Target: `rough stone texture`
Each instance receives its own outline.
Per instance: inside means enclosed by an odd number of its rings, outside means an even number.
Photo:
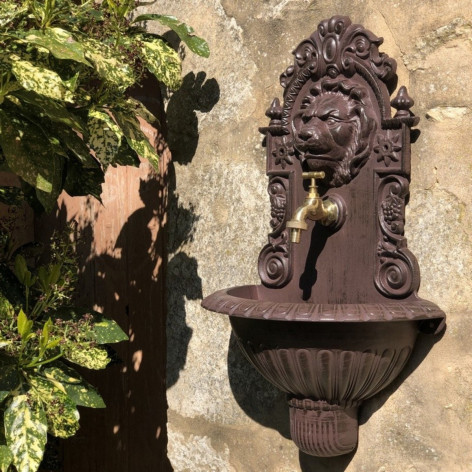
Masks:
[[[310,0],[161,0],[158,5],[145,8],[176,15],[190,24],[209,41],[212,56],[206,60],[186,54],[184,88],[168,99],[169,136],[175,163],[175,184],[170,215],[168,358],[169,454],[175,471],[303,472],[459,472],[472,470],[472,361],[468,338],[472,328],[472,146],[471,141],[472,11],[468,0],[326,0],[322,2]],[[258,282],[256,266],[259,249],[264,244],[269,220],[264,155],[257,128],[268,123],[264,113],[273,97],[283,94],[277,77],[292,62],[290,51],[316,28],[318,21],[342,13],[386,39],[381,49],[398,61],[399,85],[406,85],[415,101],[414,112],[421,117],[421,134],[412,148],[412,182],[407,224],[408,245],[417,256],[423,273],[420,295],[439,304],[448,314],[448,329],[439,343],[424,336],[403,376],[378,397],[366,403],[363,410],[357,453],[335,459],[315,459],[300,454],[288,435],[288,413],[283,396],[258,375],[236,349],[227,318],[200,309],[201,297],[223,287]]]

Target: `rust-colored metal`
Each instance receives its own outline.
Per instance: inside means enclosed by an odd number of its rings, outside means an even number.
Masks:
[[[285,90],[283,105],[275,98],[268,110],[269,126],[261,128],[267,150],[267,170],[271,211],[269,241],[259,255],[259,272],[263,284],[221,290],[207,297],[202,303],[205,308],[228,315],[242,351],[264,377],[288,394],[292,438],[305,453],[326,457],[346,454],[357,445],[357,409],[362,402],[376,394],[396,378],[410,357],[418,330],[436,334],[445,327],[445,314],[434,303],[420,299],[417,294],[420,280],[418,262],[408,249],[404,231],[406,202],[409,192],[410,168],[410,129],[420,121],[409,111],[414,102],[402,86],[391,103],[398,110],[392,118],[390,110],[390,95],[396,82],[396,62],[377,50],[383,40],[341,15],[320,23],[317,30],[294,50],[295,62],[280,77]],[[317,192],[313,178],[309,188],[303,179],[315,175]],[[336,220],[327,220],[327,207]]]

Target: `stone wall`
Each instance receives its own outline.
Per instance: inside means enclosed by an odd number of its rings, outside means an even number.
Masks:
[[[205,61],[188,53],[184,63],[184,87],[168,101],[169,138],[174,160],[175,175],[169,225],[168,326],[168,354],[169,456],[175,472],[272,472],[456,472],[472,470],[472,359],[468,336],[472,328],[472,117],[472,11],[469,0],[163,0],[147,9],[174,14],[191,25],[210,42],[211,57]],[[412,109],[420,118],[421,134],[412,148],[412,182],[406,229],[410,248],[418,258],[422,272],[421,296],[440,305],[448,315],[448,329],[438,344],[424,336],[401,378],[362,408],[358,450],[353,454],[325,461],[300,454],[288,435],[288,411],[284,397],[257,374],[238,351],[226,316],[209,313],[200,307],[201,297],[223,287],[257,282],[257,254],[267,238],[269,209],[264,151],[257,128],[268,124],[264,113],[274,97],[283,95],[278,77],[292,61],[291,50],[324,19],[336,14],[346,15],[385,39],[381,50],[398,61],[399,85],[406,85],[416,104]]]

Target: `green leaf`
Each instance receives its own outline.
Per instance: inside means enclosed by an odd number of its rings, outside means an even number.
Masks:
[[[39,376],[30,376],[29,381],[33,389],[32,393],[43,406],[47,418],[48,432],[54,436],[62,438],[67,438],[73,436],[79,428],[79,420],[80,416],[75,404],[64,392],[53,383]]]
[[[96,389],[83,379],[79,374],[69,367],[63,364],[59,364],[61,365],[48,367],[44,369],[44,375],[51,381],[60,383],[68,396],[76,405],[93,408],[104,408],[105,404],[102,398],[96,390]]]
[[[11,451],[8,446],[4,445],[0,445],[0,471],[3,472],[7,472],[10,465],[12,464],[13,460],[13,455]]]
[[[79,343],[73,342],[67,342],[62,347],[64,358],[76,364],[89,369],[97,370],[104,369],[110,361],[106,349],[96,346],[94,342],[83,342]]]
[[[20,309],[17,320],[17,326],[18,332],[22,338],[24,338],[28,336],[31,332],[33,324],[33,320],[28,320],[27,316],[22,309],[21,311]]]
[[[156,14],[143,14],[134,19],[133,23],[145,21],[157,21],[166,26],[172,29],[189,48],[193,52],[198,55],[202,56],[206,58],[210,56],[210,51],[207,42],[194,34],[194,29],[190,26],[182,22],[173,16]]]
[[[51,285],[55,285],[58,281],[61,275],[62,265],[63,264],[52,264],[54,265],[50,266],[50,271],[48,275],[48,284]]]
[[[40,266],[37,271],[37,276],[42,290],[45,291],[49,288],[47,279],[48,277],[47,271],[45,266]]]
[[[44,411],[38,403],[32,399],[30,395],[23,394],[15,397],[5,411],[4,419],[6,442],[13,455],[13,463],[18,470],[22,472],[36,472],[41,462],[47,440],[47,424],[46,415]]]
[[[155,37],[137,35],[136,46],[142,49],[142,60],[150,72],[160,81],[167,85],[170,89],[175,90],[179,88],[182,84],[181,69],[181,61],[178,53],[165,43],[162,39]]]
[[[30,43],[46,48],[58,59],[72,60],[89,66],[92,66],[86,59],[84,55],[84,49],[82,44],[76,41],[70,32],[55,26],[54,28],[47,28],[43,31],[37,30],[30,30],[25,34],[18,37]]]
[[[93,341],[100,344],[110,344],[128,340],[128,337],[125,333],[115,321],[106,317],[101,313],[91,310],[74,307],[65,307],[55,312],[55,317],[64,320],[79,320],[85,316],[83,315],[93,315],[93,321],[89,329],[90,335],[87,341]]]
[[[152,145],[141,130],[139,122],[135,116],[121,112],[115,111],[114,116],[130,147],[141,157],[149,161],[152,166],[159,172],[159,157]]]
[[[21,283],[24,284],[27,278],[27,274],[31,275],[28,270],[25,258],[20,254],[17,254],[15,258],[14,267],[14,271],[16,276]]]
[[[94,329],[96,340],[99,344],[108,344],[115,343],[128,340],[128,336],[114,320],[108,318],[102,317],[98,320],[95,320],[94,325]]]
[[[52,194],[52,198],[57,198],[60,191],[62,163],[58,157],[52,154],[50,143],[39,127],[17,115],[0,108],[0,145],[7,162],[9,169],[38,190]]]
[[[49,342],[49,338],[51,327],[52,329],[52,322],[50,318],[43,324],[43,328],[39,339],[40,353],[40,357],[42,357],[47,348]]]
[[[39,94],[54,99],[73,103],[73,94],[67,85],[55,71],[36,65],[29,61],[23,60],[18,56],[14,55],[10,55],[12,71],[19,83],[27,90],[34,91]]]
[[[76,115],[68,110],[63,104],[46,96],[37,94],[34,91],[24,90],[13,92],[14,96],[38,109],[54,122],[59,123],[63,123],[69,127],[81,132],[85,131],[85,125],[81,119]]]

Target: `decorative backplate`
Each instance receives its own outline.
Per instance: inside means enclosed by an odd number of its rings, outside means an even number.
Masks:
[[[369,284],[383,296],[390,298],[406,298],[415,293],[419,285],[419,269],[414,255],[408,250],[404,233],[404,209],[407,198],[410,173],[410,128],[419,121],[409,110],[414,103],[403,86],[391,104],[398,110],[392,119],[390,112],[390,94],[396,82],[396,62],[377,49],[384,41],[360,25],[352,24],[348,17],[336,16],[322,22],[311,36],[299,44],[293,53],[295,57],[294,63],[281,75],[281,83],[284,88],[284,103],[275,98],[266,113],[270,120],[269,125],[259,130],[265,135],[263,143],[267,148],[267,169],[271,207],[270,231],[267,245],[262,249],[259,259],[259,273],[263,284],[270,288],[283,288],[295,277],[292,286],[303,285],[305,257],[309,247],[295,248],[289,242],[289,234],[285,225],[302,201],[304,191],[301,174],[308,170],[324,171],[327,177],[321,184],[326,195],[337,198],[337,191],[344,197],[352,226],[357,224],[359,229],[345,230],[346,238],[360,238],[363,233],[377,227],[375,236],[363,239],[360,244],[372,246],[372,255],[361,259],[335,252],[340,264],[359,266],[365,263],[367,268],[358,270],[364,274],[371,273]],[[371,214],[378,214],[377,221],[361,220],[357,223],[355,205],[367,207],[375,202]],[[364,170],[371,177],[357,184],[357,176]],[[365,184],[374,189],[373,194],[366,195]],[[333,282],[334,290],[339,291],[341,282]],[[365,285],[365,280],[354,275],[354,279]],[[362,204],[362,198],[369,200]]]

